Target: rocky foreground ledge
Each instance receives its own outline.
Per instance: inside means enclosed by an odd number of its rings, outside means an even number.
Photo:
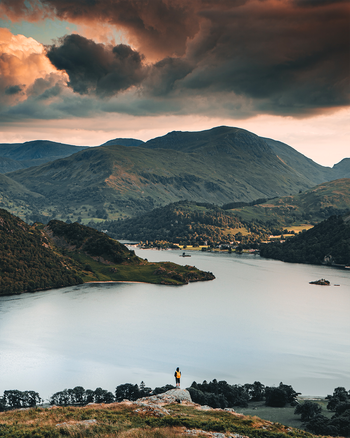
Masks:
[[[186,438],[190,437],[209,438],[315,438],[312,434],[269,421],[236,413],[233,409],[215,409],[208,406],[202,406],[192,402],[190,394],[187,390],[173,389],[162,394],[142,398],[135,401],[124,400],[120,402],[108,404],[100,404],[92,403],[85,406],[53,406],[46,408],[38,408],[0,412],[0,435],[9,438],[17,438],[21,436],[28,438],[63,438],[67,436],[76,437],[112,438],[110,437],[127,438]]]

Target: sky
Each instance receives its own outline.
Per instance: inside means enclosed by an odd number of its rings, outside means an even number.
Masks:
[[[350,2],[346,0],[0,0],[0,144],[43,139],[78,145],[99,145],[111,139],[121,137],[148,140],[174,130],[197,131],[223,125],[240,127],[256,134],[284,142],[320,164],[330,167],[350,154]]]

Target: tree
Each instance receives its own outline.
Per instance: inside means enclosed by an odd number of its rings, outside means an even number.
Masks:
[[[120,385],[116,388],[115,395],[116,401],[119,402],[125,399],[133,401],[137,400],[138,397],[139,399],[139,388],[137,384],[133,385],[129,383],[124,384]]]
[[[267,406],[276,407],[284,407],[287,403],[287,397],[286,392],[279,388],[269,387],[267,387],[265,392],[266,398],[265,403]]]
[[[265,393],[265,385],[264,385],[258,381],[256,381],[252,384],[245,384],[244,387],[249,396],[251,401],[260,401],[264,399]]]
[[[316,403],[310,401],[306,401],[306,402],[297,405],[295,409],[294,414],[300,414],[301,416],[301,421],[305,422],[310,420],[320,414],[322,410],[321,406]]]
[[[338,405],[343,402],[350,402],[350,390],[349,392],[343,387],[338,387],[334,389],[333,395],[327,395],[326,399],[330,400],[329,401],[327,405],[327,409],[333,411],[335,411]]]

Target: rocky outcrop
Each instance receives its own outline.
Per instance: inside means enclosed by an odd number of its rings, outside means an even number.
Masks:
[[[137,402],[145,402],[150,403],[148,402],[155,403],[161,405],[169,404],[174,403],[182,403],[183,401],[192,402],[192,400],[189,391],[184,389],[176,388],[177,389],[172,389],[164,393],[142,398],[137,400]]]
[[[193,404],[189,391],[178,388],[167,391],[168,392],[138,399],[133,403],[141,407],[135,411],[139,413],[150,414],[160,416],[169,415],[169,411],[163,406],[174,403],[189,404],[193,405]]]

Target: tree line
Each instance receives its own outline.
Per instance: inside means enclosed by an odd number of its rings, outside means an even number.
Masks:
[[[244,242],[266,240],[273,231],[270,227],[258,220],[247,222],[241,220],[232,213],[212,204],[206,204],[187,201],[178,201],[135,217],[122,220],[113,220],[96,223],[91,221],[89,225],[99,230],[105,230],[113,238],[148,242],[163,241],[196,246],[205,244],[212,245],[219,243],[228,243],[237,241]],[[248,236],[245,231],[248,230]]]
[[[191,387],[187,388],[191,395],[192,400],[196,403],[210,406],[214,408],[222,408],[238,406],[247,407],[249,401],[258,401],[265,400],[267,406],[277,406],[282,407],[289,403],[295,403],[297,397],[300,393],[295,392],[291,386],[282,383],[277,387],[269,387],[255,381],[253,384],[237,385],[231,385],[224,381],[217,381],[215,378],[212,382],[203,381],[203,384],[193,382]],[[99,387],[94,390],[89,389],[85,389],[81,386],[63,390],[55,393],[50,397],[49,402],[52,405],[63,406],[72,406],[76,405],[81,406],[91,403],[107,403],[120,402],[126,399],[132,401],[134,401],[140,398],[163,393],[175,388],[172,384],[154,388],[147,387],[142,380],[141,385],[127,383],[117,386],[114,393]],[[4,410],[16,408],[34,407],[44,401],[37,392],[33,391],[6,390],[0,400],[0,409]]]
[[[288,239],[283,243],[277,242],[261,245],[259,254],[263,257],[281,260],[288,262],[301,263],[338,265],[346,265],[350,264],[350,224],[341,216],[333,216],[313,227],[309,231],[304,231],[294,237]]]
[[[290,385],[286,385],[281,382],[278,387],[272,387],[266,386],[257,381],[252,384],[238,385],[231,385],[224,381],[218,381],[215,379],[210,382],[205,381],[201,384],[193,382],[189,390],[192,400],[197,403],[215,408],[231,408],[236,406],[247,407],[249,401],[261,401],[265,400],[265,405],[273,407],[283,407],[287,404],[296,404],[297,397],[301,393],[297,393]]]
[[[350,391],[348,391],[343,387],[336,387],[332,395],[329,395],[325,398],[328,400],[327,409],[335,413],[330,419],[320,413],[323,411],[320,405],[311,401],[306,401],[303,403],[297,405],[294,413],[301,415],[301,420],[308,431],[318,435],[341,436],[346,437],[350,437]]]
[[[199,383],[193,382],[191,386],[187,389],[190,393],[193,402],[215,408],[247,407],[250,402],[264,402],[265,406],[276,407],[295,406],[294,414],[299,415],[307,430],[317,435],[339,436],[350,437],[350,392],[343,387],[334,388],[333,394],[326,397],[328,401],[327,409],[335,414],[330,418],[321,414],[322,410],[321,406],[317,403],[310,401],[299,402],[297,393],[291,385],[287,385],[282,382],[277,386],[266,386],[256,380],[253,384],[232,385],[224,381],[214,381]],[[114,393],[100,387],[93,390],[85,389],[81,386],[57,392],[50,397],[49,404],[57,406],[82,406],[92,403],[103,403],[108,404],[125,400],[135,401],[140,398],[163,393],[175,388],[172,384],[152,389],[142,381],[140,385],[127,383],[117,386]],[[36,391],[6,390],[0,398],[0,412],[11,409],[32,408],[44,401]]]

